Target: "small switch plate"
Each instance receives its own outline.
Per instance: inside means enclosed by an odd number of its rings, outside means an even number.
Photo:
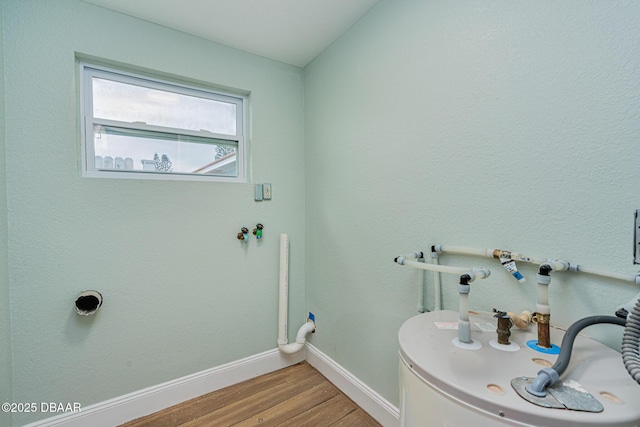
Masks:
[[[640,264],[640,210],[636,210],[635,214],[634,229],[634,264]]]
[[[263,185],[261,184],[255,184],[255,201],[262,201],[263,199]]]
[[[269,183],[264,183],[263,186],[263,198],[266,200],[270,200],[272,197],[271,184]]]

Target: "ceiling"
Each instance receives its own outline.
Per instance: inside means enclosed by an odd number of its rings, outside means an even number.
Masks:
[[[90,3],[207,39],[228,46],[289,64],[302,67],[306,65],[332,43],[380,0],[179,0],[82,0]]]

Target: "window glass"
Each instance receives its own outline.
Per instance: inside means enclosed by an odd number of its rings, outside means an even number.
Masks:
[[[93,95],[93,114],[95,118],[132,122],[139,122],[153,125],[198,131],[202,130],[210,132],[231,135],[236,135],[236,104],[223,102],[174,92],[167,90],[161,90],[94,77],[92,81]]]
[[[227,141],[183,135],[125,129],[100,125],[95,125],[94,129],[95,147],[95,168],[101,170],[115,170],[149,172],[168,172],[184,174],[209,174],[231,176],[237,176],[236,147]]]
[[[85,176],[104,177],[169,178],[202,177],[206,179],[244,181],[244,144],[243,129],[244,117],[243,98],[231,95],[181,85],[175,82],[160,81],[149,77],[95,67],[83,64],[81,68],[83,75],[82,98],[83,132],[83,172]]]

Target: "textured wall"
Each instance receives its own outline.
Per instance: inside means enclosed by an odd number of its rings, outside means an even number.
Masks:
[[[5,126],[4,79],[4,57],[3,28],[2,21],[3,9],[0,3],[0,246],[0,347],[0,403],[12,400],[11,338],[9,292],[7,242],[8,231],[7,224],[6,172],[5,143]],[[11,426],[11,415],[0,411],[0,425]]]
[[[392,264],[393,256],[439,243],[504,248],[579,262],[592,267],[631,274],[631,219],[638,200],[640,49],[638,42],[640,6],[633,2],[507,2],[383,1],[304,71],[304,116],[301,71],[77,1],[4,0],[3,4],[5,129],[0,164],[6,155],[6,198],[0,189],[1,222],[0,235],[7,246],[0,259],[8,278],[0,276],[0,339],[7,340],[7,279],[10,285],[13,347],[13,392],[9,381],[8,346],[3,346],[0,391],[18,401],[80,401],[84,406],[275,347],[276,334],[278,233],[287,231],[291,238],[291,330],[295,331],[306,306],[316,314],[319,326],[313,343],[392,402],[397,403],[397,329],[416,310],[417,272]],[[255,204],[251,184],[81,179],[75,52],[250,92],[252,181],[273,183],[274,200]],[[559,274],[553,277],[551,296],[554,323],[565,325],[588,314],[607,313],[638,291],[628,284],[581,275]],[[519,286],[491,260],[445,255],[442,263],[492,266],[492,278],[472,285],[471,305],[482,310],[533,308],[535,268],[520,266],[529,282]],[[106,303],[94,318],[78,318],[71,303],[79,291],[95,288],[104,293]],[[266,225],[264,241],[244,247],[234,239],[238,228],[261,221]],[[605,326],[587,332],[616,347],[620,333]],[[456,308],[455,278],[444,277],[445,308]],[[14,420],[15,426],[34,420],[22,415]]]
[[[232,49],[75,0],[47,1],[4,0],[6,136],[9,274],[12,313],[14,400],[20,402],[79,402],[84,406],[275,348],[277,327],[279,233],[288,232],[291,242],[290,279],[291,331],[304,321],[304,197],[303,70]],[[75,53],[102,58],[181,77],[189,81],[215,84],[249,92],[250,140],[253,180],[273,184],[273,200],[255,203],[252,184],[81,178]],[[82,318],[73,311],[73,302],[79,292],[92,288],[104,293],[104,305],[94,317]],[[253,227],[261,221],[265,226],[263,241],[243,245],[235,237],[241,226]],[[38,415],[15,417],[16,426],[35,419]]]
[[[342,37],[305,69],[305,117],[307,221],[307,305],[322,321],[312,343],[392,402],[397,403],[397,332],[402,322],[416,313],[418,272],[395,265],[392,257],[438,243],[508,249],[547,257],[562,258],[596,268],[634,275],[637,270],[632,264],[633,211],[639,207],[640,157],[640,3],[624,1],[513,2],[509,1],[382,1]],[[564,326],[581,317],[597,313],[611,314],[616,306],[634,296],[639,290],[630,284],[583,275],[557,273],[551,286],[552,322]],[[529,282],[518,285],[494,260],[449,255],[441,257],[441,263],[491,266],[492,278],[472,284],[471,307],[482,310],[535,308],[535,267],[520,266]],[[614,347],[618,345],[622,329],[602,325],[586,332]],[[445,308],[457,309],[455,277],[444,275]]]

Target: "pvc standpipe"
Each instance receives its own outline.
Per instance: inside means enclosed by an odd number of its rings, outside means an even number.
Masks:
[[[277,341],[280,351],[288,354],[292,354],[301,350],[305,344],[307,334],[315,331],[315,323],[309,319],[298,330],[295,343],[288,344],[287,324],[288,320],[288,269],[289,247],[288,235],[280,234],[280,260],[279,283],[279,308],[278,337]]]
[[[280,249],[279,284],[279,300],[278,335],[278,345],[287,344],[288,340],[288,335],[287,331],[288,323],[288,262],[289,254],[288,235],[284,234],[280,234]]]

